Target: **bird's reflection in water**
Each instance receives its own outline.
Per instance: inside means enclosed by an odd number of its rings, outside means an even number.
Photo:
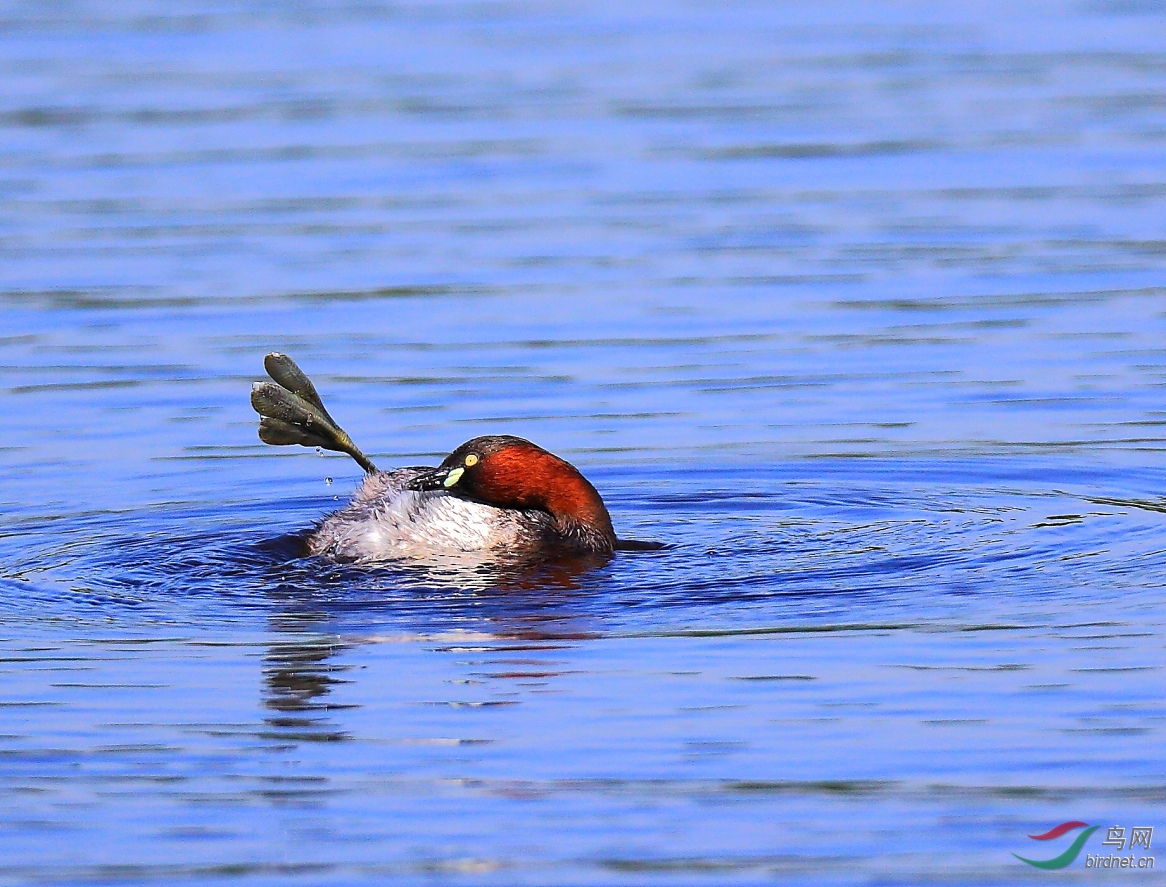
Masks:
[[[352,667],[332,661],[335,655],[346,647],[334,637],[314,630],[324,620],[320,614],[280,613],[271,619],[271,628],[288,640],[271,644],[264,657],[264,707],[271,713],[263,719],[271,730],[268,737],[292,741],[337,741],[347,739],[348,734],[334,725],[331,712],[359,706],[333,702],[327,698],[335,685],[349,682],[340,676]]]
[[[449,558],[429,563],[396,564],[374,569],[322,563],[313,558],[298,558],[282,563],[280,581],[269,595],[278,608],[268,623],[278,639],[269,645],[263,661],[263,702],[268,738],[290,741],[341,741],[351,737],[336,721],[336,712],[359,707],[358,703],[341,704],[328,698],[336,686],[351,682],[342,676],[353,667],[335,662],[337,655],[374,640],[388,623],[396,635],[437,638],[452,632],[472,632],[480,643],[497,643],[501,651],[514,649],[514,643],[553,645],[597,636],[580,598],[586,599],[584,578],[603,567],[609,558],[589,554],[553,561],[459,561]]]

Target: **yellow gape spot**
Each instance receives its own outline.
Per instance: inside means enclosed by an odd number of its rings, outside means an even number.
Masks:
[[[471,467],[477,464],[480,458],[475,454],[470,454],[466,456],[464,463],[466,467]]]
[[[443,486],[448,489],[457,483],[460,479],[464,472],[464,468],[458,467],[449,472],[443,482]]]

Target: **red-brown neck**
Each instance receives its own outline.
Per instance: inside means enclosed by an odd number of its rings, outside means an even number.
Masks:
[[[532,444],[525,443],[508,446],[490,455],[479,468],[475,484],[482,495],[492,502],[510,507],[539,509],[549,512],[566,535],[578,529],[597,535],[609,546],[614,545],[615,534],[609,513],[594,486],[570,463]]]

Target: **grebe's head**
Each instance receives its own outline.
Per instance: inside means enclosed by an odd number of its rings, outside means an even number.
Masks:
[[[475,438],[459,446],[438,467],[415,478],[409,486],[416,490],[444,490],[502,508],[535,509],[550,513],[566,538],[578,537],[583,548],[611,551],[616,541],[611,519],[601,497],[590,482],[571,464],[525,439],[507,435],[493,435]]]

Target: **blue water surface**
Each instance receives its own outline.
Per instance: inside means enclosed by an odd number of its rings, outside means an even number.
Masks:
[[[1166,679],[1166,10],[1144,2],[613,3],[609,2],[10,2],[0,12],[0,883],[21,884],[918,884],[1161,879],[1155,872],[1037,871],[1014,857],[1053,858],[1072,836],[1038,845],[1027,837],[1072,819],[1103,826],[1085,849],[1098,854],[1108,826],[1166,826]],[[346,500],[361,472],[342,456],[260,444],[247,394],[268,350],[289,352],[312,375],[333,413],[381,467],[431,463],[481,433],[521,434],[575,462],[602,491],[620,535],[670,543],[590,569],[392,565],[363,569],[298,558],[288,538]]]

